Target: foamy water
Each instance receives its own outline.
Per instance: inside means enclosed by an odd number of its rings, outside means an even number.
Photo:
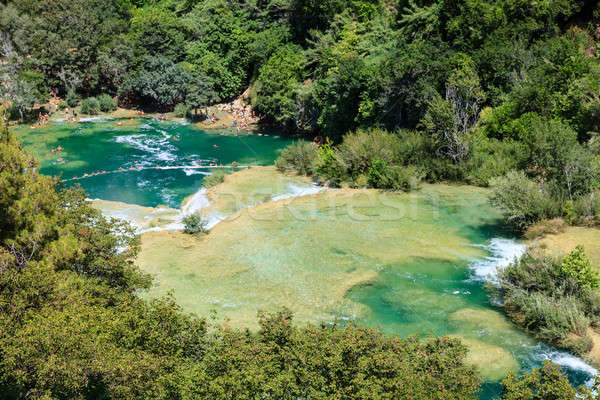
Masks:
[[[159,130],[162,136],[160,137],[143,134],[116,136],[115,141],[118,143],[128,144],[132,147],[149,154],[154,161],[173,161],[177,160],[177,156],[175,155],[176,149],[170,142],[170,136],[167,132]],[[140,129],[144,129],[143,125]]]
[[[525,253],[527,246],[512,239],[502,238],[492,238],[488,244],[480,246],[491,254],[483,259],[476,260],[470,265],[474,279],[496,282],[497,269],[506,267],[521,257]]]
[[[311,195],[316,194],[324,190],[324,188],[317,185],[307,186],[300,186],[291,184],[287,186],[290,192],[272,197],[271,201],[276,201],[290,198]]]
[[[179,210],[171,208],[155,208],[149,213],[146,212],[140,224],[140,213],[144,213],[143,208],[133,205],[130,207],[125,206],[121,209],[104,209],[103,212],[105,216],[124,220],[130,223],[136,230],[139,235],[148,232],[182,230],[184,229],[183,219],[187,216],[206,209],[212,205],[208,197],[208,190],[204,187],[195,193],[183,204]],[[297,197],[306,196],[318,193],[326,189],[315,185],[303,185],[289,184],[284,193],[271,197],[270,201],[275,201]],[[212,211],[205,216],[207,229],[211,229],[231,214]],[[174,195],[167,190],[163,188],[160,196],[167,198]],[[163,222],[157,226],[148,226],[155,218],[160,218]],[[260,203],[244,204],[238,211],[255,206]],[[190,166],[190,170],[205,175],[210,175],[210,173],[199,171]],[[137,186],[145,186],[151,183],[148,181],[141,181]],[[164,167],[168,169],[173,167]]]
[[[474,279],[498,283],[497,275],[498,269],[503,269],[516,261],[525,253],[527,246],[512,239],[500,238],[492,238],[488,244],[481,246],[492,254],[482,259],[472,262],[470,266]],[[585,385],[589,387],[594,383],[594,378],[598,375],[598,371],[593,367],[582,359],[570,353],[556,349],[542,342],[538,342],[536,346],[531,349],[531,359],[540,363],[545,360],[550,360],[554,363],[560,365],[566,370],[578,375],[582,374],[585,375]]]

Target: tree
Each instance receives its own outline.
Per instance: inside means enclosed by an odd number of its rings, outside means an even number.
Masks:
[[[489,181],[492,192],[490,199],[491,204],[497,207],[503,211],[508,223],[518,230],[522,231],[534,223],[546,218],[554,217],[552,207],[551,200],[546,199],[549,195],[544,186],[527,178],[522,171],[511,171],[502,177],[493,178]]]
[[[185,100],[185,104],[193,110],[196,116],[199,108],[207,107],[218,102],[220,99],[217,93],[214,89],[213,81],[207,76],[201,73],[192,73],[193,76],[186,89]]]
[[[576,248],[569,253],[562,259],[561,268],[564,273],[572,276],[578,280],[582,285],[596,290],[600,285],[600,278],[597,272],[593,268],[590,260],[585,253],[583,245],[577,245]]]
[[[23,70],[23,57],[18,55],[12,42],[6,33],[0,31],[0,42],[2,59],[5,61],[0,64],[0,80],[4,83],[0,85],[0,102],[10,104],[11,108],[17,111],[21,120],[23,120],[26,109],[32,107],[38,99],[42,97],[33,83],[28,80],[24,79]]]
[[[555,399],[566,400],[576,400],[576,390],[570,385],[568,380],[561,371],[561,367],[548,361],[544,361],[542,368],[534,368],[531,373],[525,373],[520,379],[511,373],[502,381],[503,393],[502,399],[506,400],[551,400]]]
[[[276,51],[261,68],[255,86],[255,98],[253,105],[257,111],[264,114],[268,121],[277,123],[290,129],[296,129],[300,112],[297,101],[298,97],[298,92],[302,84],[306,62],[306,58],[301,48],[294,45],[287,45]]]
[[[134,75],[129,77],[120,89],[120,95],[136,97],[145,102],[157,107],[171,109],[175,104],[184,100],[189,83],[192,78],[190,73],[168,59],[160,56],[145,56],[140,70]]]
[[[431,102],[422,123],[424,127],[430,132],[437,142],[438,147],[437,151],[440,156],[448,157],[455,162],[461,162],[465,160],[471,149],[470,130],[477,121],[481,104],[484,98],[484,93],[480,86],[476,71],[466,63],[450,75],[446,84],[446,94],[444,100],[437,94]]]

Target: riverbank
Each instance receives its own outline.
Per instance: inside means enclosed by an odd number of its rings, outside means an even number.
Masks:
[[[586,253],[590,260],[594,269],[600,273],[600,229],[594,228],[570,226],[564,228],[561,232],[546,235],[534,241],[531,244],[536,245],[546,253],[554,257],[562,256],[570,252],[578,245],[583,245]],[[590,327],[586,332],[586,337],[591,341],[589,351],[582,355],[586,360],[593,364],[596,368],[600,368],[600,329]],[[570,333],[570,342],[575,342],[581,337],[574,333]]]
[[[259,128],[260,118],[254,111],[248,99],[248,90],[231,102],[212,105],[192,112],[191,118],[182,117],[173,112],[145,112],[139,109],[117,107],[115,111],[101,112],[91,115],[81,113],[81,106],[71,107],[61,110],[58,105],[64,100],[60,98],[51,98],[49,102],[44,104],[37,104],[34,111],[38,112],[44,119],[27,125],[32,129],[41,129],[50,121],[58,122],[67,121],[73,123],[102,119],[126,120],[116,122],[120,125],[133,124],[136,118],[155,118],[167,121],[189,122],[202,129],[224,130],[233,134],[245,133],[252,134]]]

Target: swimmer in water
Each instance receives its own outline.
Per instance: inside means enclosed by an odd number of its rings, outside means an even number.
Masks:
[[[218,148],[218,145],[214,144],[213,146],[214,148]]]

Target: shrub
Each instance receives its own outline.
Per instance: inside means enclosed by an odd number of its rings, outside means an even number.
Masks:
[[[277,169],[282,172],[289,172],[293,171],[302,175],[312,175],[314,171],[315,165],[318,159],[318,147],[315,143],[303,141],[301,140],[286,147],[281,153],[275,163]]]
[[[179,104],[175,105],[174,112],[175,116],[182,118],[187,118],[190,114],[191,110],[190,106],[187,105],[183,103],[177,103]]]
[[[59,110],[63,110],[67,108],[68,106],[67,102],[62,100],[58,103],[58,106],[57,104]]]
[[[591,397],[577,395],[576,391],[570,384],[568,379],[563,372],[561,366],[553,363],[548,360],[543,362],[542,368],[535,368],[529,373],[526,372],[519,378],[511,372],[507,376],[501,383],[503,390],[502,399],[508,400],[531,399],[576,399],[580,398],[591,399]],[[584,394],[589,392],[583,387],[581,390]]]
[[[522,171],[512,171],[502,177],[494,178],[490,180],[490,185],[492,189],[492,193],[490,197],[490,202],[504,212],[509,224],[518,230],[523,231],[531,225],[545,218],[551,218],[560,213],[556,210],[556,205],[543,185],[533,181],[526,177]]]
[[[586,337],[589,327],[597,325],[600,306],[600,297],[593,287],[598,284],[597,277],[589,277],[590,267],[580,246],[563,258],[554,258],[532,249],[519,260],[498,273],[499,285],[497,289],[503,300],[503,305],[509,314],[517,324],[534,333],[536,337],[562,347],[581,352],[585,348],[588,341]]]
[[[321,179],[333,186],[339,186],[346,176],[344,169],[338,160],[335,150],[330,141],[318,148],[318,161],[315,170],[316,175]]]
[[[575,278],[581,284],[592,289],[598,288],[600,283],[600,279],[597,272],[592,267],[591,262],[585,253],[582,245],[578,245],[575,249],[568,254],[562,259],[561,268],[563,272]]]
[[[367,181],[370,186],[374,188],[398,190],[410,190],[416,188],[422,177],[422,175],[416,167],[411,166],[407,167],[393,166],[388,166],[386,162],[382,160],[376,160],[368,170]]]
[[[497,177],[505,175],[511,170],[518,169],[523,164],[527,154],[525,146],[517,141],[500,141],[495,139],[479,138],[473,144],[472,154],[467,163],[469,171],[467,175],[469,183],[481,186],[488,186],[491,179]]]
[[[212,174],[205,177],[204,180],[203,184],[205,188],[209,188],[217,185],[223,182],[224,182],[225,178],[227,174],[225,171],[221,170],[217,171],[212,173]]]
[[[79,101],[79,97],[74,89],[70,89],[67,93],[66,99],[66,103],[67,103],[69,107],[75,107],[78,105]]]
[[[188,234],[197,234],[201,233],[205,234],[208,233],[207,222],[201,215],[199,212],[197,212],[192,214],[188,215],[183,218],[184,228],[184,232]]]
[[[588,194],[577,199],[574,204],[575,212],[579,219],[579,222],[589,225],[595,225],[600,224],[600,190],[596,190]]]
[[[98,114],[100,107],[99,103],[97,99],[93,97],[92,97],[84,99],[81,103],[81,113],[83,114],[94,115]]]
[[[103,112],[108,112],[113,111],[117,109],[117,104],[116,100],[107,94],[103,94],[99,96],[98,95],[97,101],[98,99],[99,109]]]
[[[349,176],[354,177],[368,170],[376,160],[380,160],[390,165],[396,165],[400,163],[398,158],[400,143],[399,138],[395,135],[379,129],[374,129],[370,130],[361,130],[346,135],[343,141],[337,148],[335,154],[337,161]]]

